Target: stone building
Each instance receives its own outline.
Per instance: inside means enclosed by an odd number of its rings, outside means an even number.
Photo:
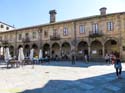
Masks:
[[[0,33],[1,42],[0,44],[1,50],[5,47],[8,46],[12,55],[17,55],[18,53],[18,49],[19,47],[23,47],[25,56],[29,56],[31,48],[32,49],[33,47],[35,50],[35,54],[33,55],[38,55],[39,49],[42,49],[44,58],[46,55],[52,58],[56,56],[61,59],[70,59],[72,54],[75,54],[77,59],[82,59],[86,53],[88,55],[92,58],[98,59],[99,58],[104,58],[104,57],[106,53],[118,52],[123,59],[125,55],[125,12],[106,14],[106,8],[104,7],[100,9],[100,15],[97,15],[86,17],[74,19],[58,22],[56,22],[56,11],[52,10],[49,12],[50,16],[50,23],[39,25],[28,27],[17,29],[1,32]],[[0,51],[1,52],[3,52],[4,51]]]
[[[0,32],[4,32],[7,31],[15,29],[13,28],[15,27],[2,22],[0,22]]]

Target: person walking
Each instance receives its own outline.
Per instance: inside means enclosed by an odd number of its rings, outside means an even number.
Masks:
[[[84,55],[85,61],[86,62],[90,61],[89,60],[89,58],[87,54]]]
[[[75,64],[75,57],[72,53],[72,64]]]
[[[118,79],[119,79],[123,78],[121,76],[122,70],[122,66],[121,61],[119,55],[116,55],[116,58],[114,62],[114,67],[116,71],[116,75]]]
[[[110,57],[107,53],[105,56],[105,59],[106,63],[110,63]]]

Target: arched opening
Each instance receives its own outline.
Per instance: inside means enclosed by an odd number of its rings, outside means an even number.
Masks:
[[[18,49],[24,46],[22,45],[20,45],[19,44]]]
[[[54,43],[53,45],[52,43],[52,52],[51,55],[52,53],[52,58],[59,58],[60,54],[60,47],[58,43]]]
[[[30,46],[29,45],[25,45],[24,48],[24,53],[25,57],[29,57],[30,53]]]
[[[107,40],[105,43],[105,53],[109,53],[108,54],[117,52],[118,54],[119,52],[119,47],[117,41],[110,39],[111,40]]]
[[[48,44],[44,44],[43,49],[43,57],[48,56],[50,56],[50,45]]]
[[[39,51],[38,50],[38,46],[35,44],[33,44],[32,47],[34,50],[34,57],[38,57]]]
[[[70,58],[71,47],[69,43],[68,42],[64,42],[62,45],[62,49],[61,53],[62,59],[66,60]]]
[[[14,46],[10,46],[9,48],[10,52],[10,54],[13,58],[14,54]]]
[[[100,41],[96,40],[92,42],[91,45],[91,57],[96,58],[101,58],[103,56],[102,49],[102,45]]]
[[[88,55],[88,46],[87,42],[83,41],[82,41],[78,43],[77,50],[77,55],[78,53],[77,58],[79,59],[83,59],[85,54]]]
[[[0,46],[0,59],[4,59],[4,47]]]

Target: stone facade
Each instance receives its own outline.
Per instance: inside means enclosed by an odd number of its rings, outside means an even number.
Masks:
[[[7,31],[15,29],[14,28],[14,26],[11,26],[5,23],[1,22],[0,23],[0,32],[4,32]]]
[[[39,54],[39,49],[42,49],[44,58],[45,56],[49,56],[54,59],[56,55],[59,59],[70,59],[73,52],[74,53],[75,53],[77,59],[82,59],[86,53],[88,55],[92,58],[104,58],[105,54],[108,53],[114,52],[118,52],[123,59],[125,55],[125,12],[119,12],[121,13],[117,13],[107,14],[103,13],[103,15],[98,15],[87,17],[69,20],[64,21],[60,22],[55,22],[55,18],[53,22],[51,21],[47,24],[40,25],[34,26],[18,29],[11,30],[6,32],[0,32],[0,37],[2,38],[1,45],[0,43],[1,48],[7,46],[9,47],[12,55],[17,55],[18,51],[17,51],[19,47],[23,47],[25,56],[29,56],[29,55],[31,48],[35,48],[35,52],[34,56]],[[55,17],[56,12],[53,16]],[[7,42],[2,42],[2,41],[6,41]]]

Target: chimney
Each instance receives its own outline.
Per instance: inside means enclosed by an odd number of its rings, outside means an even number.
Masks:
[[[50,23],[52,23],[56,21],[56,10],[51,10],[49,11],[50,17]]]
[[[106,15],[106,10],[107,8],[106,7],[102,7],[101,9],[100,7],[100,15]]]

